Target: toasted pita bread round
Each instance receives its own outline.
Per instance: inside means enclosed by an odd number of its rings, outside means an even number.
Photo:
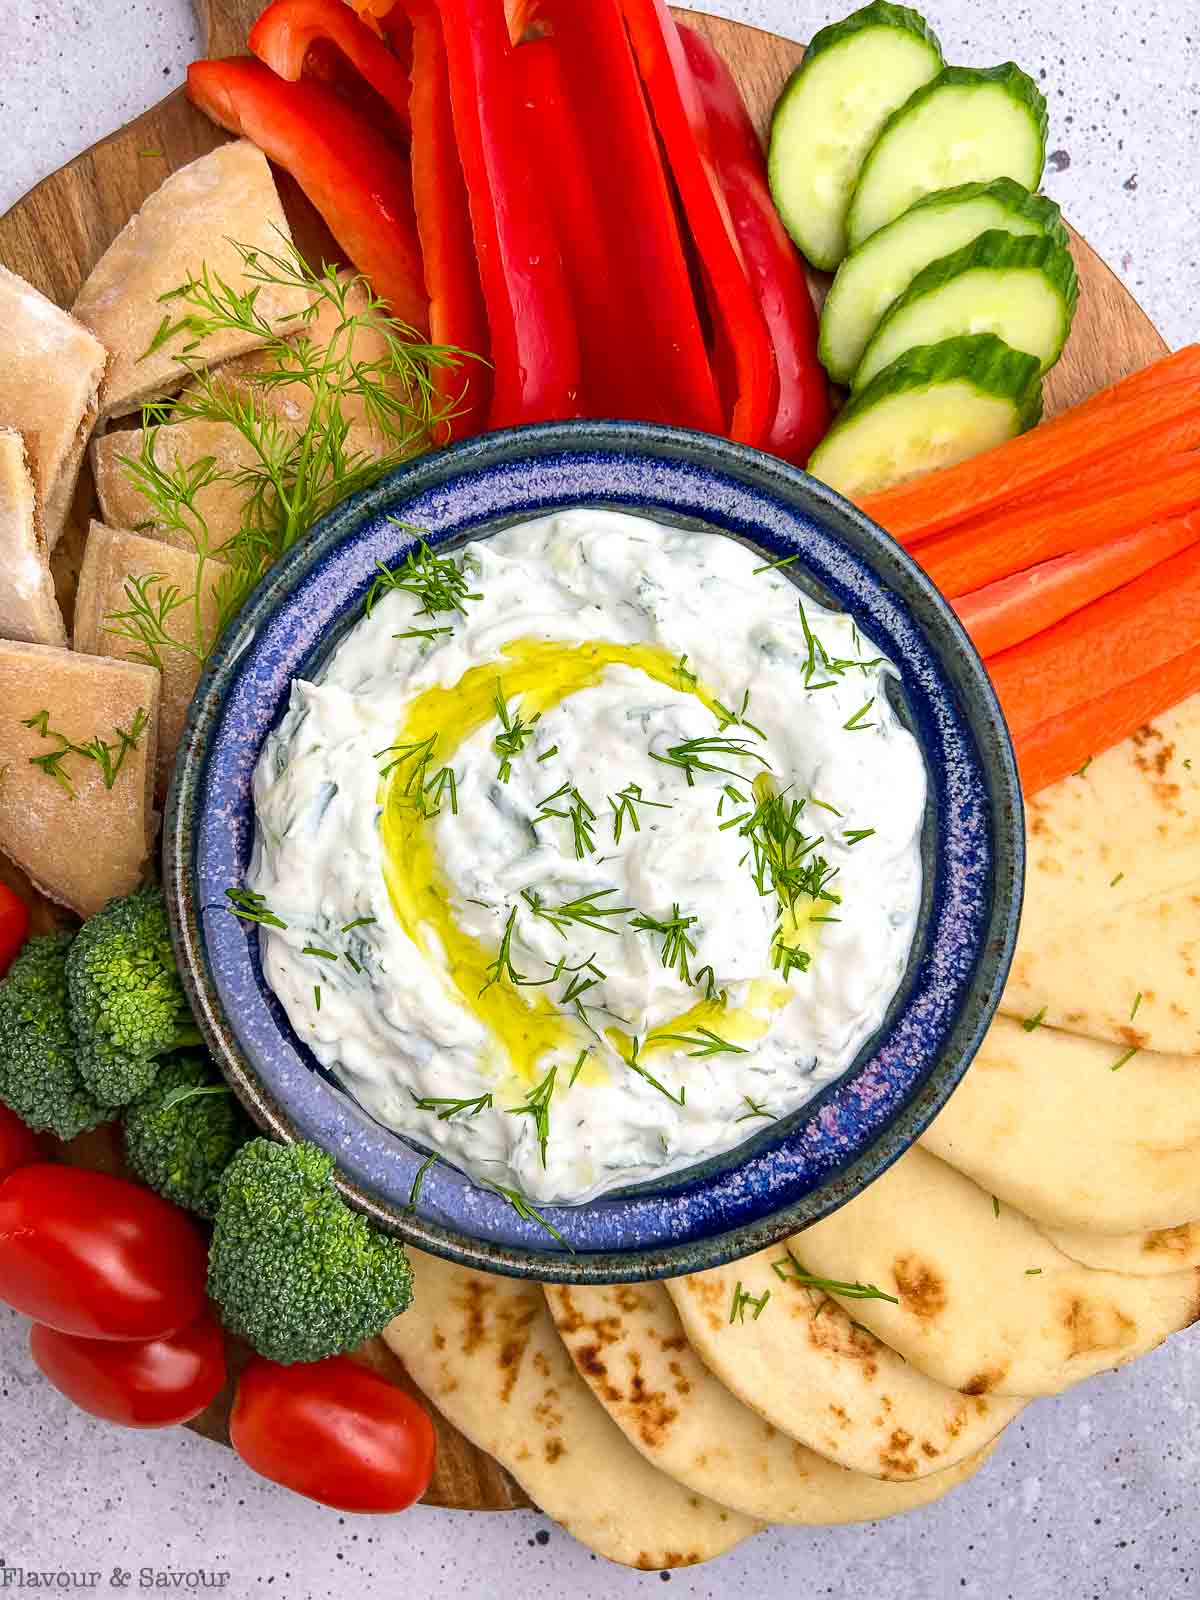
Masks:
[[[879,1479],[903,1482],[942,1472],[977,1454],[1022,1409],[1023,1401],[954,1393],[906,1363],[830,1299],[774,1272],[772,1263],[789,1261],[780,1245],[730,1265],[666,1283],[691,1345],[708,1368],[738,1399],[777,1429],[843,1468]],[[730,1320],[738,1289],[758,1302],[771,1295],[756,1319],[749,1301],[742,1320]]]
[[[1029,1032],[1012,1019],[996,1018],[964,1080],[920,1142],[927,1149],[1042,1226],[1110,1235],[1173,1227],[1200,1216],[1200,1058],[1144,1052],[1112,1072],[1117,1055],[1113,1045],[1043,1026]]]
[[[847,1282],[873,1285],[897,1299],[864,1298],[851,1300],[853,1315],[917,1367],[943,1384],[974,1394],[1048,1395],[1144,1354],[1200,1316],[1200,1273],[1190,1270],[1152,1279],[1094,1270],[1071,1261],[1017,1211],[1002,1206],[970,1180],[917,1145],[847,1205],[789,1241],[791,1250],[809,1272]]]
[[[1200,1052],[1200,781],[1200,696],[1194,696],[1087,766],[1083,775],[1069,778],[1033,798],[1027,805],[1027,876],[1021,936],[1001,1010],[1025,1018],[1043,1011],[1050,1024],[1131,1047],[1186,1054]],[[1137,994],[1143,998],[1131,1017]]]
[[[1194,1222],[1174,1227],[1114,1236],[1107,1236],[1077,1231],[1045,1229],[1046,1235],[1062,1252],[1073,1260],[1094,1268],[1142,1276],[1158,1276],[1200,1267],[1200,1223]]]
[[[713,1559],[758,1530],[760,1524],[687,1490],[649,1464],[627,1441],[579,1375],[558,1334],[539,1284],[472,1272],[412,1249],[415,1294],[411,1308],[384,1331],[385,1340],[429,1399],[476,1445],[499,1459],[542,1510],[588,1547],[615,1562],[645,1570],[682,1567]]]
[[[843,1469],[783,1434],[744,1405],[712,1375],[690,1347],[670,1295],[661,1283],[604,1287],[547,1286],[545,1293],[559,1332],[579,1371],[631,1444],[654,1465],[690,1489],[766,1522],[821,1526],[876,1520],[933,1503],[974,1474],[988,1452],[971,1457],[946,1471],[907,1482],[886,1482]]]

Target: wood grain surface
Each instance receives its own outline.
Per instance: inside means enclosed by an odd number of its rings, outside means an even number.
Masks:
[[[96,145],[38,185],[0,219],[0,261],[62,305],[70,307],[84,279],[121,227],[169,174],[225,139],[178,91],[131,124]],[[1067,351],[1047,386],[1047,411],[1051,414],[1156,359],[1167,347],[1134,299],[1083,239],[1071,235],[1081,283],[1080,307]],[[765,131],[779,90],[802,56],[802,46],[756,29],[682,10],[676,14],[711,37],[733,69],[757,123]],[[506,1510],[531,1503],[503,1469],[438,1416],[438,1466],[426,1500],[430,1504],[476,1510]],[[239,53],[263,0],[196,0],[209,56]],[[84,531],[94,505],[94,489],[85,471],[69,528],[55,555],[55,576],[66,615],[70,614]],[[331,254],[328,233],[291,180],[278,173],[283,199],[299,246],[311,259]],[[120,1148],[110,1128],[77,1139],[64,1153],[77,1164],[121,1171]],[[34,894],[27,881],[0,857],[0,877],[31,901],[36,932],[71,923],[69,916]],[[192,1427],[225,1444],[233,1380],[246,1355],[234,1344],[230,1351],[231,1387]],[[412,1388],[400,1364],[378,1339],[361,1352],[361,1359],[401,1386]]]

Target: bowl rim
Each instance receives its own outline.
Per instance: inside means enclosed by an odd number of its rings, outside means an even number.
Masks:
[[[665,451],[690,452],[698,470],[734,478],[753,495],[791,497],[827,538],[852,527],[859,541],[852,552],[877,584],[892,585],[878,568],[883,553],[929,611],[918,621],[905,594],[895,596],[945,672],[954,667],[962,681],[955,685],[988,793],[991,884],[975,965],[941,1050],[898,1111],[848,1160],[793,1202],[731,1229],[675,1242],[569,1254],[475,1237],[390,1203],[344,1174],[333,1150],[334,1177],[341,1194],[359,1211],[406,1242],[475,1270],[563,1283],[616,1283],[661,1278],[721,1265],[787,1239],[837,1209],[879,1176],[921,1136],[965,1074],[998,1007],[1017,941],[1024,880],[1023,804],[1012,743],[987,671],[951,607],[904,549],[859,509],[820,481],[777,458],[719,437],[652,424],[576,421],[529,425],[487,434],[420,456],[335,506],[265,574],[208,659],[189,708],[166,804],[162,845],[163,882],[171,931],[184,988],[213,1057],[262,1131],[288,1143],[301,1135],[242,1049],[236,1026],[220,1006],[192,882],[196,854],[192,826],[226,696],[260,626],[329,554],[421,492],[469,474],[554,455],[608,454],[662,459]],[[800,1114],[819,1106],[826,1092],[857,1074],[851,1068],[798,1110]]]

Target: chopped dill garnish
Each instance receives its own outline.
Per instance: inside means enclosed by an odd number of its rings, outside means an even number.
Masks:
[[[650,1042],[673,1042],[689,1048],[689,1057],[708,1057],[723,1053],[748,1053],[746,1048],[726,1040],[709,1028],[701,1026],[692,1034],[676,1034],[656,1031],[647,1036]]]
[[[393,745],[375,753],[375,759],[392,757],[380,770],[381,778],[387,779],[393,772],[406,766],[410,768],[404,783],[403,793],[414,805],[422,818],[431,820],[440,813],[443,795],[448,793],[453,814],[458,815],[457,792],[457,778],[450,767],[442,767],[435,775],[430,773],[439,736],[435,734],[417,743]]]
[[[992,1197],[992,1203],[994,1215],[996,1219],[999,1219],[1001,1212],[1000,1200],[994,1195]]]
[[[566,1250],[573,1254],[573,1247],[569,1245],[558,1230],[545,1218],[516,1190],[492,1183],[489,1186],[506,1200],[522,1220],[533,1222],[540,1227]]]
[[[1109,887],[1115,887],[1124,879],[1125,875],[1124,871],[1120,871],[1110,880]]]
[[[838,818],[842,818],[844,814],[830,803],[823,801],[810,794],[807,798],[807,803],[829,812]]]
[[[359,963],[349,951],[342,953],[348,965],[355,974],[361,974],[363,970],[363,966]]]
[[[789,799],[786,792],[765,794],[753,812],[727,820],[721,824],[722,832],[734,826],[751,846],[752,873],[760,895],[765,896],[774,892],[784,906],[792,907],[801,895],[838,904],[838,897],[828,892],[827,886],[838,873],[824,857],[814,853],[821,840],[820,834],[806,836],[797,825],[805,804],[804,800]]]
[[[735,1124],[743,1121],[757,1119],[778,1120],[777,1116],[766,1109],[747,1095],[742,1098],[748,1109],[745,1113],[735,1119]]]
[[[500,782],[507,784],[511,775],[513,758],[522,753],[526,744],[533,735],[541,714],[536,712],[527,723],[519,713],[514,715],[509,711],[503,688],[502,680],[497,679],[494,703],[502,731],[492,740],[492,749],[500,758],[497,777]]]
[[[428,1156],[418,1169],[411,1186],[408,1207],[409,1211],[414,1211],[418,1204],[427,1172],[438,1162],[439,1158],[436,1153]]]
[[[771,1298],[771,1290],[767,1289],[757,1298],[744,1289],[740,1279],[734,1290],[729,1320],[731,1325],[735,1322],[744,1323],[746,1308],[753,1307],[752,1320],[756,1322]]]
[[[393,638],[400,640],[415,638],[430,640],[438,636],[449,635],[453,632],[452,628],[444,626],[424,629],[418,628],[410,629],[400,633],[393,634]]]
[[[551,1066],[546,1075],[536,1087],[530,1090],[524,1103],[508,1109],[508,1115],[527,1115],[533,1118],[542,1167],[546,1168],[546,1153],[550,1131],[550,1110],[558,1070],[557,1066]]]
[[[706,965],[697,972],[692,980],[696,987],[703,986],[705,993],[705,999],[710,1002],[720,1000],[723,1005],[726,1001],[726,991],[718,989],[714,970],[711,965]]]
[[[313,956],[337,962],[339,958],[338,954],[322,947],[309,944],[303,948],[301,954],[309,956]]]
[[[753,759],[769,770],[765,757],[751,747],[750,740],[727,738],[718,735],[693,738],[670,747],[665,754],[649,751],[652,759],[684,771],[689,786],[694,785],[697,771],[721,773],[741,779],[744,775],[733,769],[716,764],[711,758],[717,756],[732,758],[737,757]]]
[[[681,1107],[686,1103],[686,1087],[681,1086],[678,1096],[673,1094],[641,1064],[639,1059],[641,1046],[641,1040],[635,1037],[632,1044],[632,1050],[629,1057],[622,1057],[625,1065],[667,1098]]]
[[[76,798],[76,791],[64,767],[65,758],[75,756],[93,762],[99,767],[106,790],[112,790],[130,752],[136,750],[148,723],[148,717],[144,708],[139,707],[128,730],[116,726],[112,741],[105,740],[98,734],[90,741],[77,743],[49,725],[50,712],[44,709],[29,718],[21,719],[21,725],[34,730],[43,738],[57,740],[59,746],[51,751],[29,757],[29,763],[57,782],[72,798]]]
[[[689,968],[689,958],[696,953],[696,945],[686,932],[699,920],[694,916],[682,916],[677,902],[669,918],[656,918],[642,914],[632,917],[630,925],[637,930],[664,936],[659,958],[667,971],[677,971],[682,982],[689,985],[692,981]]]
[[[321,1000],[322,990],[320,985],[314,985],[313,991],[314,995],[315,1010],[319,1012],[321,1008]]]
[[[351,921],[341,927],[340,932],[344,934],[363,926],[373,925],[377,923],[377,918],[373,916],[364,916]]]
[[[614,796],[608,795],[609,802],[613,812],[613,842],[619,843],[627,819],[634,832],[640,832],[640,822],[636,807],[642,805],[662,809],[672,809],[671,802],[656,802],[645,798],[639,784],[632,782]]]
[[[850,717],[843,725],[844,731],[863,731],[876,725],[872,722],[865,722],[861,720],[876,702],[873,696]]]
[[[772,1264],[772,1269],[781,1280],[794,1282],[830,1295],[843,1298],[880,1300],[897,1305],[901,1304],[898,1298],[883,1291],[873,1284],[849,1283],[818,1277],[807,1272],[790,1252]]]
[[[800,947],[788,944],[781,936],[778,928],[771,947],[772,968],[779,972],[782,981],[787,981],[793,971],[807,972],[811,965],[811,953]]]
[[[1036,1014],[1023,1020],[1021,1026],[1028,1034],[1036,1031],[1044,1022],[1048,1008],[1044,1005]]]
[[[750,690],[745,690],[743,696],[741,706],[738,712],[734,712],[717,700],[713,702],[713,708],[718,720],[718,732],[723,732],[728,727],[734,725],[744,726],[761,739],[765,740],[767,735],[760,727],[749,721],[746,715],[750,702]]]
[[[799,553],[759,566],[752,570],[752,575],[757,575],[769,571],[787,567],[799,559]]]
[[[1084,762],[1081,767],[1070,775],[1079,777],[1084,776],[1095,758],[1090,755]]]
[[[225,909],[245,921],[286,930],[287,924],[271,911],[262,895],[247,889],[238,889],[230,888],[225,891],[226,898],[230,903]]]
[[[451,557],[437,555],[422,537],[414,550],[407,553],[402,564],[394,570],[377,561],[378,572],[365,601],[365,614],[369,617],[384,594],[395,592],[406,593],[420,602],[418,616],[434,616],[440,613],[466,614],[465,602],[481,599],[481,593],[468,591],[468,581],[458,563]]]
[[[573,1087],[579,1076],[591,1052],[589,1046],[581,1050],[577,1059],[572,1069],[568,1084],[568,1088]]]
[[[1130,1020],[1132,1021],[1139,1009],[1143,999],[1143,993],[1139,990],[1135,997],[1132,1008],[1130,1012]]]
[[[1042,1275],[1043,1271],[1043,1268],[1031,1268],[1029,1269],[1025,1269],[1025,1275],[1030,1276]]]
[[[1140,1047],[1131,1047],[1118,1058],[1111,1068],[1114,1072],[1119,1070],[1140,1053]]]
[[[684,654],[680,658],[673,670],[673,675],[681,688],[689,690],[694,689],[698,683],[698,675],[687,667],[688,655]]]
[[[851,847],[876,834],[876,828],[847,830],[843,837],[844,843]]]
[[[557,744],[552,746],[544,752],[536,757],[537,764],[541,764],[550,759],[558,753],[559,748]]]
[[[574,924],[615,935],[618,930],[606,924],[603,919],[625,915],[634,909],[628,906],[603,906],[598,903],[606,897],[620,892],[615,888],[589,891],[570,901],[553,906],[547,905],[534,890],[522,890],[521,895],[533,913],[550,923],[565,939],[568,927]]]
[[[445,1122],[460,1114],[475,1117],[493,1105],[492,1093],[485,1093],[473,1099],[448,1097],[418,1097],[410,1090],[416,1109],[427,1111],[436,1111],[438,1120]]]
[[[523,985],[527,981],[512,965],[511,946],[517,920],[517,908],[514,906],[509,913],[496,959],[488,966],[489,977],[480,991],[480,995],[502,979],[507,979],[512,985]]]
[[[575,857],[581,860],[587,855],[595,853],[593,830],[597,815],[572,783],[566,782],[556,791],[539,802],[539,815],[533,819],[535,824],[551,817],[566,819],[571,822]],[[566,809],[555,808],[553,802],[565,799],[568,803]]]

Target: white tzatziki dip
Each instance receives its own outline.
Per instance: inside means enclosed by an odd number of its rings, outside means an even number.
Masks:
[[[289,711],[263,751],[255,776],[256,846],[247,885],[277,925],[261,927],[265,973],[301,1039],[371,1115],[513,1197],[569,1203],[703,1161],[795,1109],[844,1071],[881,1021],[906,969],[921,897],[920,838],[927,786],[921,751],[888,702],[889,665],[847,618],[809,601],[787,575],[735,540],[583,508],[508,529],[449,555],[422,548],[377,584],[370,603],[315,682],[294,681]]]

